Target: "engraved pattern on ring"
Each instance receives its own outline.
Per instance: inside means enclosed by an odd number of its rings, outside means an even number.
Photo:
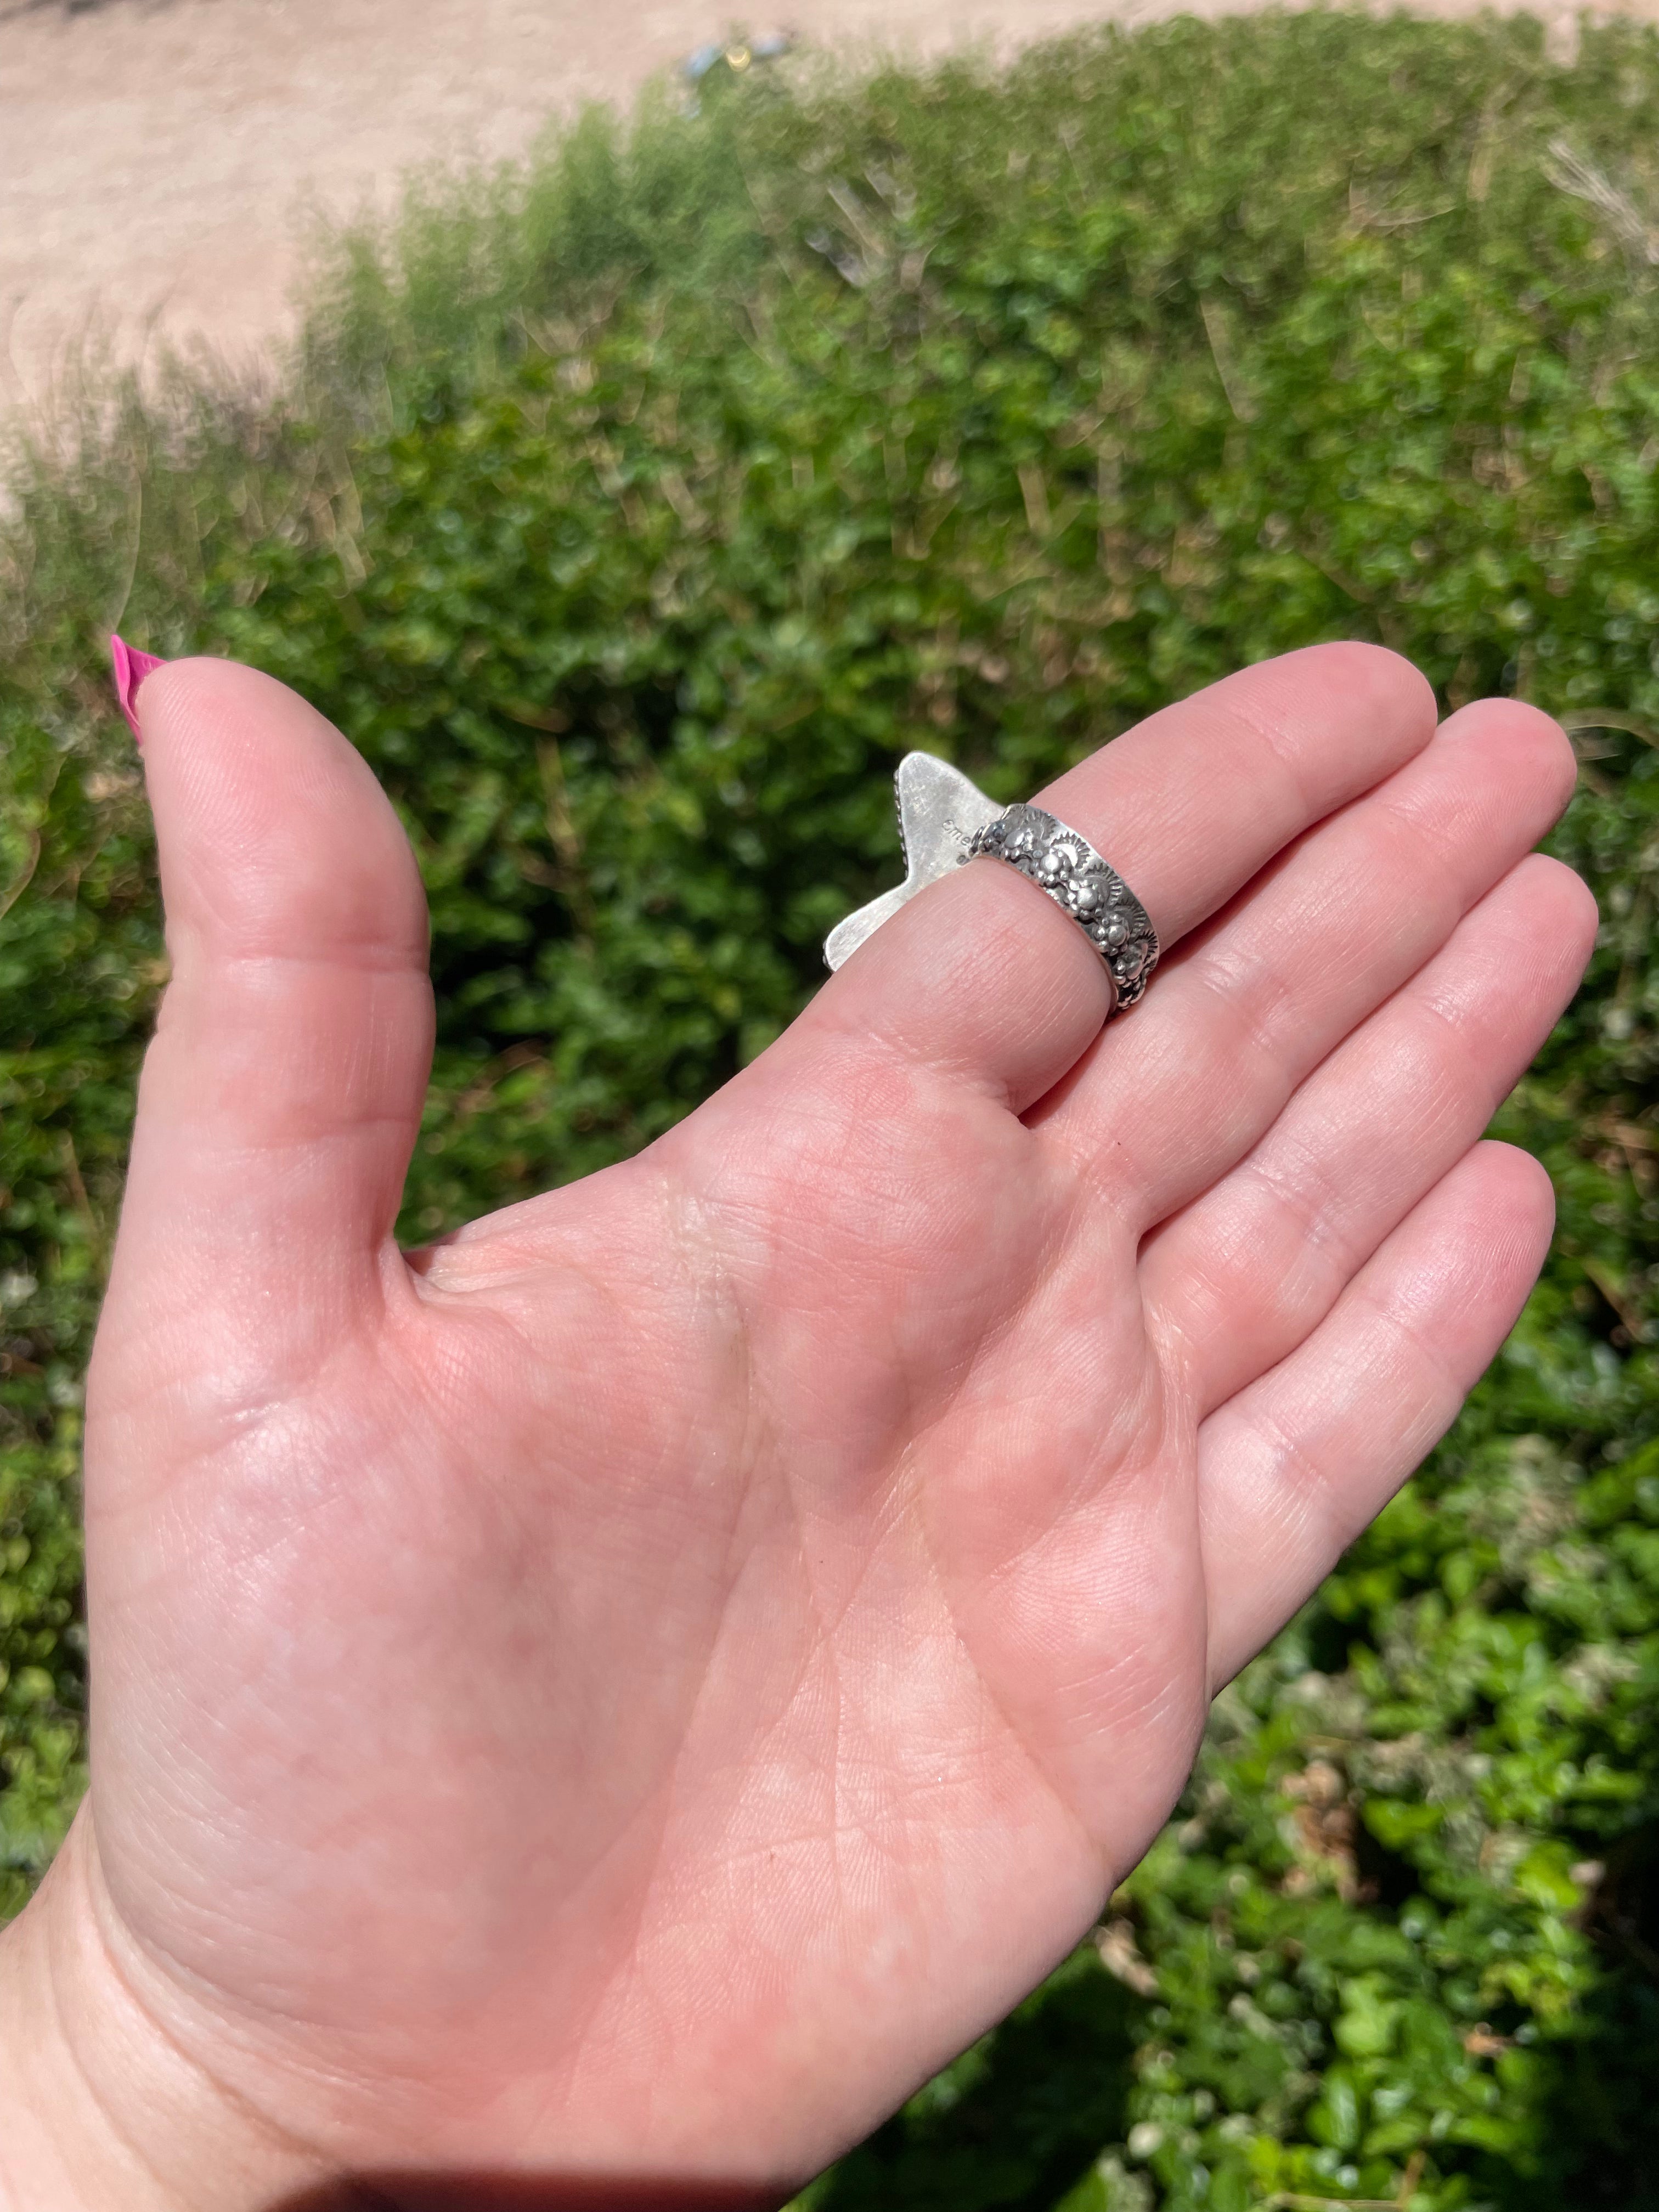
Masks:
[[[1073,917],[1104,963],[1114,985],[1116,1011],[1127,1008],[1141,998],[1159,955],[1159,943],[1149,915],[1128,886],[1083,836],[1039,807],[1023,803],[1012,805],[971,837],[968,853],[997,858],[1018,870]]]

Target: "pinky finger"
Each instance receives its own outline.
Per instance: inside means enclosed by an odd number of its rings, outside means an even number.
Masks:
[[[1553,1224],[1553,1194],[1546,1171],[1527,1153],[1490,1141],[1477,1146],[1427,1194],[1351,1282],[1331,1312],[1295,1352],[1215,1411],[1200,1430],[1200,1498],[1210,1616],[1211,1687],[1228,1680],[1282,1626],[1449,1427],[1515,1322],[1545,1259]]]

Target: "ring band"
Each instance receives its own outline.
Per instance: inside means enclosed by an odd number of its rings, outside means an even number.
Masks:
[[[1012,805],[970,838],[968,854],[998,858],[1019,871],[1072,916],[1107,967],[1115,993],[1115,1010],[1127,1009],[1142,996],[1161,951],[1158,936],[1146,910],[1127,884],[1082,836],[1041,808],[1023,802]]]
[[[902,759],[894,781],[907,873],[903,883],[845,917],[824,941],[825,963],[835,971],[892,915],[929,884],[976,855],[999,858],[1027,876],[1077,922],[1108,969],[1113,992],[1112,1012],[1133,1005],[1142,994],[1160,953],[1158,936],[1146,908],[1121,878],[1082,836],[1040,808],[1024,803],[1001,809],[959,771],[937,757],[914,751]]]

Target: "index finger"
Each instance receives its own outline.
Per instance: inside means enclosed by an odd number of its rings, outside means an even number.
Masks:
[[[1428,744],[1437,726],[1434,694],[1421,673],[1397,654],[1366,644],[1318,645],[1244,670],[1148,718],[1048,787],[1037,802],[1088,839],[1143,902],[1165,948],[1229,901],[1281,849],[1327,815],[1373,787]],[[984,1086],[1021,1111],[1060,1080],[1098,1031],[1110,1005],[1110,988],[1100,959],[1073,921],[1034,884],[1000,862],[981,859],[944,878],[884,922],[822,990],[805,1019],[808,1033],[842,1030]]]

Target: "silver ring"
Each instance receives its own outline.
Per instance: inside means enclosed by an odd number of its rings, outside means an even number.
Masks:
[[[1159,941],[1149,915],[1127,884],[1082,836],[1041,808],[1023,802],[1011,806],[972,836],[969,854],[998,858],[1018,870],[1073,917],[1108,968],[1115,994],[1115,1012],[1133,1006],[1143,994],[1160,953]]]
[[[977,855],[995,857],[1018,869],[1073,917],[1104,963],[1112,983],[1114,1012],[1138,1001],[1160,955],[1156,931],[1140,901],[1085,838],[1041,809],[1023,803],[1000,809],[958,770],[936,757],[914,751],[902,760],[894,781],[907,873],[904,883],[847,916],[825,939],[825,963],[836,970],[878,927],[929,884]]]

